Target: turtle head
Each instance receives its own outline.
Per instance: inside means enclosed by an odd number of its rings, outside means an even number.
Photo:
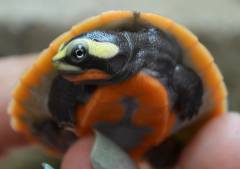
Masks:
[[[129,43],[129,36],[128,38],[122,33],[116,32],[96,31],[92,31],[94,32],[89,32],[76,37],[61,46],[60,47],[57,53],[52,59],[54,67],[67,79],[73,81],[95,81],[100,79],[106,81],[102,83],[108,82],[112,83],[122,81],[128,78],[131,74],[135,73],[133,68],[134,64],[129,65],[130,60],[135,60],[132,58],[133,48],[130,46],[134,45]]]
[[[121,47],[118,42],[119,42],[117,35],[109,33],[97,31],[93,31],[95,32],[90,32],[79,36],[72,39],[66,43],[61,45],[56,55],[52,58],[52,62],[56,70],[60,73],[65,77],[69,79],[79,79],[81,77],[82,80],[96,80],[96,78],[101,77],[108,75],[114,74],[117,70],[117,69],[121,69],[121,63],[124,63],[124,58],[126,57],[121,57],[123,54]]]
[[[60,72],[73,73],[77,74],[82,72],[87,69],[98,68],[101,61],[104,62],[108,61],[114,57],[119,53],[119,46],[113,42],[105,41],[102,38],[100,42],[100,40],[89,37],[89,32],[87,35],[83,36],[77,37],[64,44],[61,45],[57,53],[53,58],[52,60],[54,65],[56,69],[60,71]],[[96,34],[96,32],[93,33]],[[109,41],[109,36],[108,39]]]

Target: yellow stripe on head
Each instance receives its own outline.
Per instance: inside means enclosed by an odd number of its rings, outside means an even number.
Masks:
[[[68,55],[70,54],[74,47],[78,46],[79,45],[83,45],[86,49],[89,55],[100,58],[105,59],[113,58],[119,51],[119,47],[116,45],[112,43],[108,42],[98,42],[90,39],[84,38],[78,38],[80,39],[75,39],[65,46],[64,45],[64,44],[60,46],[57,54],[52,59],[54,62],[59,61],[63,59]]]
[[[85,38],[79,38],[81,39],[76,39],[74,40],[65,47],[66,48],[68,48],[68,50],[71,50],[75,45],[80,44],[84,45],[87,49],[89,54],[96,57],[106,59],[114,57],[119,51],[119,47],[116,45],[112,43],[108,42],[97,42],[93,40]]]
[[[108,42],[97,42],[92,40],[86,39],[86,40],[88,44],[88,50],[89,54],[97,57],[100,58],[106,59],[114,57],[119,51],[119,47],[116,45],[112,43]]]

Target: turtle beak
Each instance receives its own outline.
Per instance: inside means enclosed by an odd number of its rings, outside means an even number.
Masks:
[[[66,55],[65,49],[64,51],[60,51],[52,58],[52,62],[55,63],[61,62],[65,57]]]
[[[53,66],[54,66],[56,70],[57,70],[61,73],[68,74],[78,74],[82,73],[83,70],[79,67],[69,64],[65,62],[64,63],[65,53],[61,51],[57,53],[52,59]]]
[[[53,62],[53,64],[56,70],[57,69],[60,73],[67,74],[79,74],[83,72],[84,71],[80,68],[76,66],[71,65],[63,62],[58,61],[54,61],[56,62]]]
[[[64,52],[59,52],[52,58],[52,62],[54,66],[58,71],[61,66],[63,62],[64,57],[65,57],[63,53]]]

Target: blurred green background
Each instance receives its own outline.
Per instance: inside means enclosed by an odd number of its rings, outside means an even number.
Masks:
[[[0,56],[18,55],[27,53],[38,52],[47,47],[50,41],[70,28],[74,24],[88,17],[107,10],[124,9],[139,11],[145,11],[154,12],[166,16],[187,27],[198,36],[200,40],[212,53],[224,76],[229,92],[229,102],[230,110],[240,111],[239,97],[240,91],[240,79],[238,75],[240,72],[240,0],[187,0],[182,1],[178,0],[115,0],[59,0],[0,0]],[[44,161],[49,161],[57,165],[57,162],[53,159],[49,159],[37,148],[30,148],[13,154],[0,162],[0,169],[36,169],[41,168],[40,163]]]

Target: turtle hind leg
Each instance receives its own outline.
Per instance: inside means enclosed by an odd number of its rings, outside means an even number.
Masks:
[[[145,154],[144,159],[147,160],[150,165],[155,169],[165,169],[166,167],[170,167],[174,166],[177,161],[183,147],[184,147],[183,143],[179,141],[172,137],[169,137],[169,138],[159,145],[156,146],[151,149]]]
[[[174,106],[175,111],[179,117],[181,120],[190,119],[198,113],[202,103],[203,89],[203,85],[201,80],[199,76],[191,69],[187,67],[181,65],[177,65],[175,69],[173,74],[172,81],[173,88],[178,95],[177,101],[176,102]]]

